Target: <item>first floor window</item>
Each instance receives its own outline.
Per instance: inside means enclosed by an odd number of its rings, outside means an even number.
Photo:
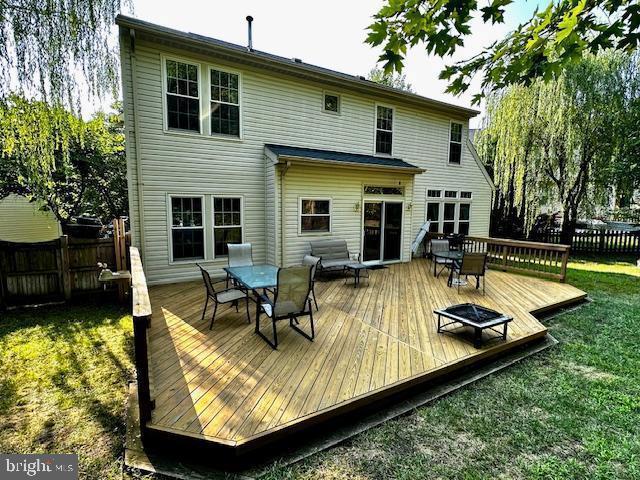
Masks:
[[[213,217],[214,217],[214,253],[215,257],[228,255],[228,244],[242,243],[242,217],[241,198],[237,197],[214,197],[213,203],[214,207]]]
[[[455,229],[455,211],[456,203],[444,203],[443,220],[443,234],[449,234],[454,233]]]
[[[438,201],[433,200],[427,201],[426,210],[426,220],[431,222],[429,229],[430,232],[438,232],[446,234],[459,233],[459,234],[468,235],[470,230],[470,219],[471,203],[464,202]]]
[[[439,232],[439,224],[440,202],[429,202],[427,205],[427,221],[430,221],[429,232],[435,232],[435,233]]]
[[[393,109],[388,107],[381,106],[377,106],[376,119],[376,153],[392,155],[393,122]]]
[[[172,247],[172,256],[173,260],[195,259],[200,259],[204,258],[204,237],[202,199],[201,197],[171,197],[171,213],[172,221],[171,225]]]
[[[467,203],[461,203],[459,206],[459,214],[458,229],[458,233],[465,235],[469,235],[470,209],[471,205]]]
[[[166,60],[166,96],[167,118],[167,127],[171,129],[176,129],[200,132],[200,106],[198,72],[199,69],[197,65],[180,62],[172,60]]]
[[[330,213],[331,201],[328,199],[301,199],[300,220],[300,232],[330,232]]]

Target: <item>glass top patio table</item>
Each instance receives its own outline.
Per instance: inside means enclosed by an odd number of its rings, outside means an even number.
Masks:
[[[226,267],[224,269],[229,275],[240,283],[246,288],[252,290],[275,287],[277,284],[277,277],[279,267],[267,264],[261,265],[246,266],[234,267]]]
[[[458,251],[450,250],[448,251],[432,252],[433,256],[440,258],[457,261],[462,260],[463,256],[463,251]]]

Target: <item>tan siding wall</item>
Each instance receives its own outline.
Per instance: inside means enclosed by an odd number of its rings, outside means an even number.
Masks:
[[[381,172],[332,167],[319,167],[293,164],[284,176],[285,202],[285,226],[283,230],[285,250],[285,265],[299,264],[303,256],[310,251],[310,241],[329,238],[337,238],[346,240],[351,254],[361,253],[363,194],[363,185],[384,185],[403,186],[405,190],[405,198],[389,197],[389,201],[405,200],[404,217],[403,225],[411,226],[411,210],[409,206],[412,196],[412,176],[405,174],[393,174]],[[332,200],[331,214],[331,234],[311,234],[299,232],[299,199],[310,197],[328,198]],[[410,259],[411,235],[410,229],[403,228],[403,239],[402,258],[405,262]],[[354,208],[358,204],[358,211]]]
[[[163,131],[161,54],[180,56],[178,52],[167,50],[139,41],[136,50],[138,99],[144,198],[145,265],[150,283],[174,281],[197,277],[197,271],[193,263],[171,265],[169,257],[167,210],[167,194],[240,194],[244,196],[244,212],[245,240],[254,243],[254,259],[259,262],[275,259],[278,264],[281,247],[271,236],[271,230],[279,231],[278,214],[272,223],[265,223],[265,215],[278,210],[278,174],[274,179],[274,188],[265,176],[264,143],[272,143],[371,154],[374,148],[374,122],[376,98],[341,90],[341,115],[321,112],[323,85],[277,77],[266,72],[230,67],[242,73],[242,105],[243,139],[235,140]],[[474,192],[471,228],[473,233],[486,233],[488,229],[490,189],[470,154],[465,147],[462,167],[446,166],[449,122],[447,115],[395,105],[394,155],[428,170],[415,179],[415,195],[406,225],[413,225],[412,231],[406,231],[405,240],[409,245],[424,219],[425,191],[428,185],[465,187]],[[226,258],[214,259],[210,241],[205,265],[216,271],[226,265]],[[126,108],[131,109],[126,82],[129,65],[123,58],[123,77]],[[223,67],[215,58],[200,57],[185,52],[184,57]],[[137,189],[130,189],[133,222],[136,226]],[[287,248],[296,255],[302,254],[302,248],[296,242]],[[134,147],[128,147],[129,162],[135,162]],[[349,233],[350,242],[358,241],[358,233]],[[134,165],[130,163],[132,180],[135,184]],[[206,228],[210,235],[211,222],[207,217]],[[344,200],[353,208],[353,197]],[[354,213],[344,212],[345,219]]]
[[[39,210],[37,204],[29,202],[26,198],[16,195],[10,195],[0,201],[0,240],[18,242],[39,242],[52,240],[58,238],[61,234],[60,226],[54,215],[49,211],[45,212]]]

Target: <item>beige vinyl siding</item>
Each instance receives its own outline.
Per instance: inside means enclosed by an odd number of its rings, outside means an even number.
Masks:
[[[232,65],[191,52],[182,52],[140,40],[136,45],[136,81],[144,214],[144,224],[140,226],[136,214],[138,192],[136,188],[129,189],[133,230],[144,229],[145,266],[150,284],[197,278],[198,272],[193,262],[171,264],[169,251],[168,194],[217,195],[242,195],[244,199],[244,239],[253,244],[255,261],[280,263],[278,214],[273,220],[264,218],[279,210],[279,174],[272,179],[266,177],[264,144],[270,143],[366,154],[373,154],[375,146],[375,102],[389,104],[374,97],[330,88],[342,97],[340,114],[330,114],[322,111],[322,96],[326,86],[244,66]],[[412,207],[405,224],[405,242],[410,244],[424,219],[426,185],[456,185],[474,191],[471,232],[487,233],[491,189],[467,149],[463,148],[462,166],[452,167],[447,166],[448,129],[450,120],[462,121],[466,132],[467,121],[405,105],[392,105],[394,109],[394,155],[428,171],[416,176]],[[242,140],[211,137],[206,135],[164,131],[161,55],[201,62],[201,115],[208,121],[206,73],[208,65],[241,73],[241,90]],[[135,186],[135,145],[130,145],[132,116],[131,86],[126,84],[131,75],[131,65],[128,60],[128,37],[123,37],[123,88],[125,99],[129,169],[131,186]],[[227,262],[225,258],[213,259],[213,243],[207,242],[207,257],[203,263],[218,275]],[[297,245],[283,245],[297,255],[303,250]],[[205,218],[205,232],[211,230],[211,218]],[[361,181],[369,175],[366,171],[360,175]],[[297,234],[297,227],[286,235]]]
[[[332,166],[313,166],[293,164],[286,173],[284,180],[285,199],[283,241],[285,248],[285,265],[299,264],[305,254],[310,253],[310,241],[329,238],[346,239],[351,255],[361,254],[362,224],[363,199],[375,197],[363,196],[363,186],[369,185],[402,186],[405,190],[405,196],[379,196],[375,198],[391,201],[404,200],[402,258],[405,262],[410,259],[411,235],[410,228],[411,222],[412,176],[407,174],[364,170]],[[300,218],[300,198],[331,199],[331,232],[316,234],[301,232],[299,228]]]
[[[51,211],[41,211],[36,203],[30,202],[24,197],[11,194],[0,201],[0,240],[16,242],[39,242],[52,240],[58,238],[61,234],[61,230],[60,225]]]

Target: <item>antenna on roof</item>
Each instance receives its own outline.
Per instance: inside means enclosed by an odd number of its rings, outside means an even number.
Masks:
[[[247,47],[249,51],[253,51],[252,38],[252,25],[253,17],[249,15],[246,18],[246,19],[248,23],[248,47]]]

